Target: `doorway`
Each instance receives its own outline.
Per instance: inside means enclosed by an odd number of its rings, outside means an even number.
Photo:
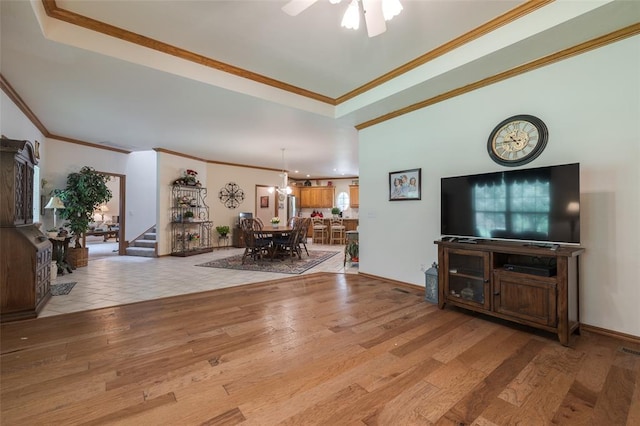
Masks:
[[[278,216],[278,209],[276,193],[270,193],[269,190],[270,186],[256,184],[255,194],[256,192],[255,207],[256,217],[266,224],[270,223],[272,217]]]
[[[96,226],[93,232],[88,232],[84,237],[84,245],[89,248],[89,259],[92,260],[105,257],[122,255],[126,254],[126,245],[124,237],[125,233],[126,179],[125,175],[99,171],[99,173],[109,176],[110,180],[107,183],[107,187],[112,191],[112,198],[106,203],[100,206],[94,213],[93,219]]]

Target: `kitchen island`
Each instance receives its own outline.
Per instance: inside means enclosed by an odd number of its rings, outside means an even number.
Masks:
[[[343,218],[343,224],[345,227],[345,231],[356,231],[359,223],[359,219],[355,218]],[[328,217],[323,218],[323,222],[327,227],[328,236],[331,232],[330,224],[330,219],[332,219]],[[312,239],[313,233],[313,225],[314,224],[310,223],[307,232],[307,237]]]

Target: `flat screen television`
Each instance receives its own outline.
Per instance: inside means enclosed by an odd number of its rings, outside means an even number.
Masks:
[[[545,167],[513,170],[480,174],[441,178],[441,235],[447,237],[482,239],[498,239],[561,244],[580,244],[580,172],[579,163]]]

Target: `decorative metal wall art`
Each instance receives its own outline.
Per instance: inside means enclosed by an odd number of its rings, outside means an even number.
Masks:
[[[220,189],[218,196],[220,202],[224,204],[227,208],[232,209],[236,208],[244,201],[245,197],[244,191],[234,182],[228,182],[224,187]]]

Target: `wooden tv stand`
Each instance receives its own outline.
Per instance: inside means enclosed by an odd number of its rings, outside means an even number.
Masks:
[[[579,333],[579,256],[584,252],[583,248],[575,246],[554,246],[555,248],[531,245],[521,242],[502,242],[476,239],[474,243],[435,241],[438,246],[439,306],[442,310],[447,303],[456,306],[556,333],[562,345],[568,346],[570,337],[574,331]]]

